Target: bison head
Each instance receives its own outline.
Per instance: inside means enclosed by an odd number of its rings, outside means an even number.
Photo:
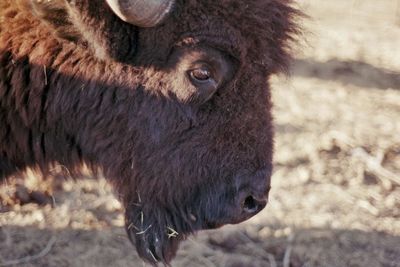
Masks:
[[[151,263],[168,262],[174,257],[180,241],[195,231],[215,228],[244,221],[262,210],[267,202],[272,164],[273,138],[270,89],[268,82],[270,75],[286,69],[289,56],[288,43],[297,32],[294,21],[299,12],[292,8],[290,0],[241,0],[139,1],[87,1],[81,0],[69,1],[55,0],[51,1],[33,1],[34,12],[54,28],[64,45],[69,42],[76,43],[76,49],[66,61],[71,61],[71,72],[84,83],[69,79],[70,85],[79,88],[84,84],[85,89],[78,93],[69,120],[86,123],[69,127],[74,136],[74,145],[79,148],[82,160],[101,167],[112,182],[126,209],[126,229],[140,256]],[[68,63],[63,63],[63,71],[68,72]],[[45,10],[52,10],[55,17]],[[82,66],[77,67],[76,58]]]

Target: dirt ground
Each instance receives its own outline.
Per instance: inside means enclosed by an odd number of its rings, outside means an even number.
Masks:
[[[171,266],[225,266],[230,267],[299,266],[400,266],[400,0],[337,0],[333,1],[303,0],[298,4],[311,18],[305,22],[306,40],[297,49],[297,56],[291,77],[276,77],[272,78],[276,132],[275,167],[270,202],[265,210],[249,221],[235,226],[228,226],[216,231],[203,232],[183,243],[178,256]],[[0,188],[0,266],[144,266],[126,237],[123,227],[122,210],[104,179],[94,180],[88,177],[73,183],[65,169],[55,182],[40,182],[40,178],[29,172],[24,179],[17,177]],[[41,194],[46,189],[48,196]]]

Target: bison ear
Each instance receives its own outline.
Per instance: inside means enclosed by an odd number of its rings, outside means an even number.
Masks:
[[[53,0],[49,1],[45,0],[29,0],[32,13],[37,17],[53,31],[58,38],[74,42],[76,44],[90,49],[97,58],[104,60],[114,60],[124,62],[130,62],[135,54],[136,49],[137,31],[136,27],[117,18],[104,0]]]

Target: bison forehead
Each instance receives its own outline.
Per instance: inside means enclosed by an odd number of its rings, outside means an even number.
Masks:
[[[255,63],[269,69],[271,73],[286,70],[290,56],[289,46],[291,42],[299,33],[296,20],[300,15],[299,11],[291,7],[292,0],[256,0],[244,1],[236,0],[216,1],[191,0],[193,1],[178,1],[174,15],[163,25],[154,29],[142,29],[140,34],[144,42],[142,47],[151,47],[156,43],[161,46],[166,46],[164,51],[175,45],[195,45],[199,43],[205,43],[227,52],[242,62]],[[147,36],[149,32],[154,34],[154,38]],[[164,42],[158,42],[161,38]],[[160,47],[160,51],[164,50]]]

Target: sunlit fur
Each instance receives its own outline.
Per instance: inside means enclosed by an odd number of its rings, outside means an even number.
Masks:
[[[235,200],[238,177],[245,183],[259,169],[271,170],[273,139],[270,90],[268,80],[271,74],[287,70],[289,58],[289,45],[298,33],[295,21],[299,14],[289,0],[201,0],[177,1],[174,12],[163,24],[153,28],[138,28],[120,21],[101,0],[45,1],[41,4],[33,4],[28,0],[1,0],[0,5],[0,179],[29,167],[40,168],[45,174],[49,164],[60,163],[79,173],[78,166],[85,163],[96,171],[100,167],[115,189],[126,209],[126,227],[141,256],[149,262],[169,262],[175,255],[179,241],[197,230],[219,226],[225,223],[226,212]],[[231,56],[237,66],[235,76],[202,106],[195,106],[185,103],[178,97],[180,90],[186,90],[174,77],[179,59],[175,61],[168,57],[181,47],[211,47]]]

